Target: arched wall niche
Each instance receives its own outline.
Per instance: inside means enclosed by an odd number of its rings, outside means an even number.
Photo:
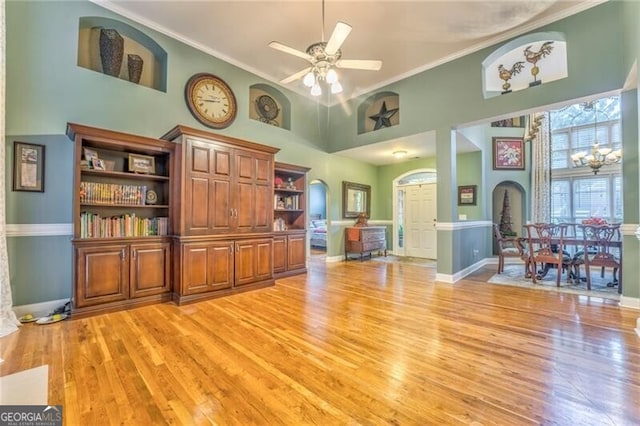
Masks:
[[[520,183],[513,181],[502,181],[494,188],[492,196],[492,207],[493,205],[492,219],[493,223],[500,225],[502,218],[502,213],[504,205],[505,193],[507,194],[510,202],[510,213],[512,230],[516,233],[518,237],[524,237],[526,233],[524,227],[526,220],[526,192],[524,188]],[[494,237],[493,253],[497,254],[496,242]]]
[[[288,130],[291,130],[291,104],[289,100],[283,93],[273,86],[261,83],[250,85],[249,92],[249,118],[268,124]],[[271,107],[275,103],[276,112]]]
[[[542,32],[524,35],[505,44],[489,55],[482,63],[483,94],[485,99],[510,93],[514,91],[524,90],[545,83],[568,77],[567,54],[567,46],[565,35],[559,32]]]
[[[369,117],[380,113],[383,109],[383,102],[387,111],[397,110],[388,118],[389,123],[383,127],[389,127],[399,124],[400,115],[399,106],[399,94],[389,91],[383,91],[371,95],[360,104],[357,111],[358,134],[366,133],[371,131],[378,130],[376,127],[376,121]]]
[[[167,53],[161,46],[148,36],[139,30],[125,23],[112,19],[101,17],[80,17],[79,24],[77,66],[104,73],[101,59],[100,42],[100,33],[102,29],[115,30],[123,38],[124,44],[120,72],[113,76],[124,80],[131,81],[129,72],[128,55],[138,55],[142,61],[142,70],[138,84],[161,91],[166,92],[167,80]]]

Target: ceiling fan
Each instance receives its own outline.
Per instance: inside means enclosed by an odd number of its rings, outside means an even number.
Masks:
[[[328,41],[324,41],[325,8],[322,0],[322,41],[311,44],[304,52],[275,41],[269,43],[269,47],[307,60],[311,65],[280,81],[283,85],[304,77],[303,82],[306,86],[311,88],[311,95],[318,96],[322,93],[319,81],[324,80],[331,85],[331,93],[336,94],[342,92],[342,86],[338,80],[338,76],[334,68],[368,70],[379,71],[383,63],[379,60],[356,60],[342,59],[342,52],[340,48],[353,28],[345,23],[338,21]]]

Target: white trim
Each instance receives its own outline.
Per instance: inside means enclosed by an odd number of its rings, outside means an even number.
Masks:
[[[46,236],[71,236],[73,233],[73,224],[69,223],[50,223],[46,224],[6,224],[6,237]]]
[[[621,295],[620,297],[620,301],[619,306],[632,309],[640,310],[640,298],[626,297],[628,296]]]
[[[639,228],[639,224],[623,224],[620,226],[620,230],[623,236],[637,236],[636,232]]]
[[[439,222],[435,225],[437,230],[450,231],[483,227],[491,227],[494,223],[491,221],[461,221],[459,222]]]
[[[639,338],[640,336],[640,318],[638,318],[637,323],[637,327],[635,328],[636,334],[637,334]]]
[[[343,261],[344,259],[344,255],[339,255],[337,256],[326,256],[326,263],[337,262]]]
[[[344,226],[353,226],[356,222],[353,220],[333,220],[329,223],[327,223],[327,226],[335,227]],[[391,226],[394,222],[391,220],[375,219],[377,220],[368,220],[368,224],[372,226]]]
[[[487,259],[485,258],[452,275],[453,274],[448,274],[436,273],[436,278],[434,279],[438,282],[450,283],[452,284],[462,279],[468,275],[472,273],[481,268],[487,264]]]
[[[70,300],[67,298],[63,299],[49,301],[26,305],[14,306],[13,310],[17,317],[21,317],[22,316],[30,313],[37,317],[44,316],[48,315],[56,309],[66,304]]]

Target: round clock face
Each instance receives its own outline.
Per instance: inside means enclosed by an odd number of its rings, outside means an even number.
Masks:
[[[152,190],[148,190],[146,193],[146,201],[145,199],[146,204],[151,205],[153,205],[157,203],[158,197],[156,192]]]
[[[200,73],[191,77],[187,83],[185,90],[185,95],[188,107],[196,119],[206,126],[218,129],[227,127],[234,121],[237,111],[236,99],[230,87],[221,79],[213,75],[205,73]]]

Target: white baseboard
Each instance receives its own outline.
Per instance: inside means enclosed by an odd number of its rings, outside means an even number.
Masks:
[[[37,317],[41,316],[45,316],[49,314],[69,301],[69,299],[58,299],[60,300],[55,300],[26,305],[14,306],[13,310],[17,317],[21,317],[22,316],[30,313]]]
[[[636,326],[635,330],[637,334],[639,338],[640,336],[640,318],[638,318],[637,323],[637,328]]]
[[[344,255],[338,255],[336,256],[327,256],[326,259],[326,263],[343,261],[344,259]]]
[[[454,274],[448,274],[436,273],[436,281],[440,282],[449,283],[454,283],[462,279],[468,275],[479,269],[484,266],[488,263],[488,259],[486,258],[481,260]]]

